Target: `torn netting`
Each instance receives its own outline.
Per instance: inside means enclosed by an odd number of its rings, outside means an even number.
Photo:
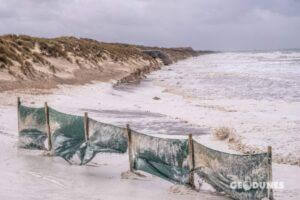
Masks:
[[[50,124],[51,131],[52,135],[53,153],[54,155],[59,156],[63,158],[70,163],[83,165],[88,163],[94,158],[96,154],[100,152],[121,153],[125,153],[127,149],[127,135],[124,128],[120,128],[115,126],[98,122],[92,119],[89,119],[89,139],[87,142],[85,138],[84,126],[84,122],[83,117],[77,116],[61,113],[53,109],[49,108]]]
[[[98,122],[92,119],[89,119],[89,141],[88,139],[85,155],[82,163],[85,164],[92,160],[95,155],[100,152],[117,153],[125,153],[127,150],[127,146],[128,146],[126,129],[111,125]]]
[[[18,110],[19,114],[19,136],[18,145],[20,148],[31,149],[37,149],[42,150],[46,149],[44,144],[46,139],[47,139],[46,129],[45,110],[44,108],[31,108],[24,106],[20,105]]]
[[[74,164],[81,164],[84,157],[86,147],[85,140],[84,126],[83,117],[66,114],[57,111],[49,107],[49,120],[51,133],[52,143],[52,147],[53,155],[62,157],[68,162]]]
[[[260,200],[268,196],[268,192],[267,188],[254,188],[252,183],[267,183],[269,179],[268,171],[270,166],[268,163],[268,154],[266,153],[250,155],[237,155],[233,154],[225,153],[208,148],[194,141],[195,170],[198,175],[208,183],[212,185],[216,190],[225,192],[235,199],[244,200]],[[244,184],[244,186],[239,188],[236,184],[240,183]]]
[[[160,138],[147,135],[139,133],[132,131],[132,151],[133,155],[134,169],[141,170],[160,177],[172,182],[184,184],[189,184],[189,171],[187,158],[188,156],[188,139],[174,139]]]

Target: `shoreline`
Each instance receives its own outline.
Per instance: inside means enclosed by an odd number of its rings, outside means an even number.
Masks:
[[[52,94],[40,94],[36,95],[26,94],[22,94],[22,99],[25,105],[30,105],[34,107],[42,106],[45,101],[56,109],[71,114],[79,115],[89,111],[89,116],[94,119],[106,123],[122,126],[130,122],[132,128],[143,133],[160,133],[169,132],[176,128],[175,133],[181,130],[176,129],[185,125],[188,129],[188,124],[178,117],[183,113],[179,110],[173,110],[177,115],[164,111],[176,105],[183,106],[176,101],[181,99],[180,97],[167,93],[162,92],[162,88],[156,87],[152,88],[148,81],[143,81],[137,86],[129,86],[128,90],[124,89],[117,90],[113,89],[111,83],[100,83],[78,86],[68,86],[64,85],[54,90]],[[151,194],[142,188],[153,184],[157,185],[154,196],[158,197],[164,193],[165,198],[172,197],[172,199],[193,199],[196,197],[199,199],[228,199],[224,196],[219,196],[215,193],[204,195],[208,190],[205,185],[199,193],[186,193],[178,195],[172,192],[173,185],[162,180],[156,177],[151,177],[145,182],[140,180],[122,179],[121,173],[127,170],[128,166],[127,156],[120,157],[103,154],[96,158],[92,164],[99,167],[92,167],[88,166],[84,167],[69,166],[62,159],[31,155],[37,152],[22,151],[18,150],[18,157],[14,159],[11,158],[16,156],[15,144],[17,137],[15,129],[17,128],[15,108],[16,92],[10,91],[5,96],[10,103],[5,106],[1,102],[0,118],[7,123],[0,125],[3,152],[8,152],[4,158],[3,167],[5,169],[8,163],[13,162],[15,167],[11,168],[12,173],[7,175],[4,171],[4,177],[9,176],[14,180],[20,176],[15,172],[21,170],[40,174],[42,176],[52,177],[53,181],[62,180],[58,183],[69,189],[72,185],[76,184],[67,177],[74,176],[75,182],[82,179],[86,180],[85,184],[91,184],[90,179],[85,176],[91,173],[96,177],[92,182],[91,189],[98,195],[96,185],[105,183],[103,179],[118,187],[124,187],[129,188],[136,193],[144,192],[146,196]],[[275,198],[282,198],[292,193],[292,195],[289,199],[297,199],[298,195],[297,177],[290,175],[299,173],[299,167],[295,166],[278,164],[274,163],[273,170],[274,181],[285,181],[285,185],[286,189],[275,191]],[[207,144],[209,147],[226,152],[226,143],[213,141],[215,144]],[[25,182],[31,183],[33,181],[35,185],[37,180],[32,179],[32,174],[22,176]],[[52,166],[50,172],[47,167],[43,168],[37,167],[36,163],[41,163]],[[114,192],[104,184],[103,187],[107,189],[102,192],[102,196]],[[161,104],[169,106],[163,110],[159,110]],[[152,100],[153,96],[159,96],[162,100]],[[119,166],[112,173],[110,169],[113,166]],[[54,188],[58,195],[63,193]],[[187,133],[191,131],[186,129],[181,132]],[[199,142],[207,142],[200,137]],[[18,183],[15,183],[16,188],[20,187]],[[4,180],[3,184],[5,189],[6,184]],[[76,190],[72,192],[78,193],[80,191]],[[194,131],[199,131],[201,126]],[[138,186],[132,185],[133,181]],[[38,183],[44,183],[43,179]],[[196,134],[194,138],[198,141]],[[149,93],[149,89],[154,92]],[[49,187],[48,183],[45,187]],[[183,192],[187,189],[183,188]],[[55,171],[58,170],[59,174]]]
[[[66,86],[72,86],[77,87],[83,86],[87,84],[88,88],[90,84],[94,84],[93,81],[105,83],[104,81],[97,81],[97,74],[89,73],[87,75],[88,79],[87,80],[83,74],[80,75],[81,79],[73,80],[61,80],[55,84],[49,85],[54,87],[43,87],[46,86],[35,82],[39,87],[24,87],[24,84],[20,84],[24,88],[11,90],[12,91],[16,90],[18,92],[24,92],[27,94],[39,95],[48,94],[54,93],[52,89],[58,89],[62,88]],[[105,82],[111,84],[113,88],[117,88],[120,86],[128,84],[135,84],[139,85],[141,80],[145,79],[147,74],[155,71],[160,70],[165,66],[161,63],[156,62],[156,65],[147,65],[141,68],[137,68],[132,72],[126,74],[126,75],[122,76],[117,80],[110,79],[104,75],[101,77],[105,77],[107,81]],[[228,151],[229,149],[237,152],[245,154],[250,153],[259,153],[264,151],[264,149],[259,148],[255,146],[245,143],[244,138],[238,138],[233,142],[222,141],[227,148],[224,148]],[[285,156],[277,155],[274,151],[274,162],[281,164],[290,164],[298,166],[300,161],[293,159],[289,156]],[[179,95],[178,93],[168,89],[167,93],[168,92],[172,94]],[[224,108],[224,111],[229,113],[234,111],[228,110]],[[188,57],[181,60],[179,59],[176,61],[178,62],[192,57]],[[208,138],[205,138],[205,141],[211,143]],[[96,79],[91,79],[94,75]],[[221,107],[217,109],[222,109]],[[216,142],[219,144],[221,142]]]

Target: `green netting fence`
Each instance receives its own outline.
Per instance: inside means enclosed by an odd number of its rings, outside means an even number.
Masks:
[[[272,199],[272,190],[260,187],[256,188],[232,188],[232,182],[252,183],[255,182],[262,183],[266,183],[272,180],[271,169],[271,154],[267,153],[248,155],[238,155],[221,152],[209,148],[193,140],[191,136],[187,139],[162,138],[131,131],[129,127],[123,128],[112,125],[99,122],[89,118],[62,113],[46,106],[45,108],[32,108],[24,106],[19,103],[18,108],[19,147],[28,149],[51,150],[52,155],[61,157],[71,164],[76,164],[83,165],[88,163],[99,153],[124,153],[128,150],[130,166],[131,171],[141,170],[175,183],[182,184],[189,184],[194,187],[194,176],[198,176],[211,185],[218,191],[224,192],[235,199],[244,200],[259,200],[265,197]]]
[[[51,132],[52,152],[53,156],[59,156],[63,158],[68,162],[74,164],[82,164],[85,154],[86,144],[85,137],[84,124],[83,117],[66,114],[57,111],[49,107],[49,123]]]
[[[19,130],[18,145],[20,148],[45,150],[46,149],[45,142],[47,138],[46,130],[45,109],[43,108],[32,108],[20,105],[19,104],[18,114],[19,118],[18,127],[19,125]]]
[[[272,199],[271,191],[267,189],[266,184],[271,180],[270,173],[271,162],[270,161],[270,157],[268,153],[255,154],[249,155],[241,155],[225,153],[211,149],[195,141],[193,142],[194,146],[195,172],[208,183],[214,187],[218,191],[222,191],[230,195],[232,198],[242,200],[260,200],[264,198],[268,198]],[[258,186],[252,185],[255,183],[261,184],[264,183],[265,185]]]
[[[52,141],[53,145],[52,147],[53,155],[59,156],[63,158],[70,163],[77,164],[86,164],[92,160],[97,153],[105,152],[110,153],[125,153],[127,150],[127,136],[124,128],[98,122],[92,119],[88,119],[88,138],[86,138],[84,119],[83,117],[77,116],[61,113],[55,110],[50,108],[49,111],[50,124],[52,136]]]
[[[113,153],[124,153],[127,151],[128,143],[126,129],[111,125],[95,121],[96,120],[89,119],[88,125],[89,127],[89,139],[87,143],[87,146],[85,154],[83,161],[84,164],[87,163],[94,158],[94,156],[98,153],[106,153],[104,152]]]
[[[141,170],[160,177],[173,182],[184,184],[189,184],[189,172],[190,172],[188,164],[188,139],[175,139],[154,137],[136,132],[132,131],[132,144],[133,164],[135,170]]]

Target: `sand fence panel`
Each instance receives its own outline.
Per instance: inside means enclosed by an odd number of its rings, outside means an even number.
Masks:
[[[88,118],[88,120],[84,117],[66,114],[57,111],[49,107],[50,130],[51,128],[52,144],[53,142],[52,149],[53,155],[62,157],[67,161],[72,164],[76,164],[83,165],[88,163],[95,157],[97,153],[126,153],[128,144],[127,141],[127,135],[125,129],[115,126],[99,122],[95,120]],[[87,127],[87,130],[84,129]]]
[[[70,163],[82,165],[88,163],[95,157],[97,153],[124,153],[129,149],[130,170],[141,170],[175,183],[186,184],[193,185],[194,180],[191,174],[196,174],[219,191],[223,191],[233,198],[243,200],[253,200],[266,198],[273,199],[273,194],[272,190],[260,185],[254,187],[253,183],[266,184],[272,180],[272,157],[271,148],[269,148],[267,153],[247,155],[230,154],[211,149],[193,140],[191,134],[189,139],[180,139],[156,137],[136,132],[131,130],[128,125],[126,129],[112,125],[99,122],[88,118],[86,113],[84,117],[62,113],[49,107],[41,108],[32,108],[21,105],[18,100],[18,121],[19,137],[18,146],[21,148],[47,150],[45,144],[48,132],[48,138],[51,134],[51,141],[52,147],[51,151],[54,156],[60,156]],[[238,186],[241,182],[243,187]]]
[[[189,184],[189,178],[188,155],[188,139],[172,139],[155,137],[147,135],[132,131],[131,136],[133,160],[133,166],[135,170],[141,170],[157,176],[169,181],[182,184]]]
[[[127,150],[128,145],[127,138],[126,129],[115,126],[112,125],[99,122],[89,118],[88,122],[89,132],[89,138],[87,142],[86,143],[86,149],[82,164],[86,164],[87,163],[93,159],[97,153],[125,153]]]
[[[85,139],[84,124],[83,117],[62,113],[53,109],[49,107],[49,121],[51,134],[52,146],[52,154],[55,156],[59,156],[63,158],[68,162],[72,164],[82,164],[86,148]]]
[[[45,109],[43,108],[35,108],[27,107],[19,104],[18,109],[18,124],[19,134],[18,143],[18,147],[28,149],[35,149],[44,150],[46,149],[45,144],[46,138],[47,140],[46,126],[45,113]]]
[[[249,155],[243,155],[231,154],[218,151],[209,148],[195,141],[194,142],[194,146],[195,170],[196,174],[203,179],[208,183],[214,187],[218,191],[222,191],[226,193],[235,199],[244,200],[250,200],[263,199],[264,197],[268,198],[268,191],[267,187],[261,188],[253,185],[253,183],[267,183],[269,180],[269,170],[270,168],[268,160],[268,154],[266,153],[257,154]],[[242,187],[238,186],[241,182],[243,185]]]

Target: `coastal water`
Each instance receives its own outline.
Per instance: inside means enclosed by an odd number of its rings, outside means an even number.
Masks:
[[[173,94],[184,99],[181,101],[177,101],[176,111],[172,113],[168,109],[165,113],[178,114],[191,123],[197,124],[205,128],[209,128],[213,133],[213,129],[222,126],[234,128],[241,137],[242,143],[251,149],[259,148],[263,150],[270,144],[273,148],[275,157],[278,161],[291,164],[296,163],[300,158],[300,51],[298,50],[287,50],[283,51],[258,51],[236,52],[227,52],[203,55],[176,63],[152,74],[148,77],[147,82],[160,87],[163,93]]]
[[[177,90],[181,94],[192,96],[202,99],[244,99],[267,100],[276,101],[281,100],[285,101],[300,102],[300,50],[286,50],[284,51],[260,51],[238,52],[230,52],[204,55],[175,64],[160,71],[150,78],[155,81],[158,79],[159,84],[166,87],[171,87]]]

